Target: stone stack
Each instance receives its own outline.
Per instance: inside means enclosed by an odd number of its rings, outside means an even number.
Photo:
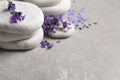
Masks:
[[[42,40],[44,35],[44,31],[43,31],[42,27],[44,20],[44,14],[42,13],[46,13],[46,14],[51,16],[58,15],[62,15],[66,13],[71,7],[71,0],[16,0],[12,2],[15,3],[16,7],[16,10],[19,11],[23,12],[26,16],[24,21],[19,22],[15,24],[12,24],[9,22],[11,15],[9,11],[7,11],[7,7],[8,3],[7,0],[3,0],[1,1],[0,2],[0,6],[1,4],[0,11],[0,47],[2,48],[16,50],[25,50],[32,49],[38,46]],[[56,33],[52,34],[54,33],[48,34],[52,37],[57,38],[66,38],[70,36],[74,33],[74,24],[73,26],[72,22],[70,26],[73,27],[69,30],[59,31],[59,29]]]
[[[71,9],[71,0],[18,0],[20,1],[29,2],[35,4],[41,8],[44,13],[51,16],[58,15],[64,15],[67,11]],[[71,22],[70,28],[71,26],[71,29],[62,31],[60,30],[59,30],[55,33],[50,33],[49,35],[54,38],[66,38],[71,36],[74,32],[74,26]],[[65,19],[64,21],[66,21]]]
[[[11,15],[9,11],[7,11],[7,5],[8,5],[7,1],[3,0],[5,1],[0,1],[0,6],[1,4],[0,11],[0,46],[1,48],[17,50],[23,50],[32,49],[38,46],[42,40],[43,38],[43,32],[42,25],[44,21],[44,16],[42,10],[40,8],[33,4],[25,2],[15,1],[14,2],[16,5],[16,10],[19,11],[23,12],[26,15],[25,20],[14,24],[9,23]]]
[[[19,0],[17,1],[22,1],[29,2],[33,3],[40,7],[43,11],[44,12],[48,15],[60,15],[66,13],[71,7],[71,0]]]

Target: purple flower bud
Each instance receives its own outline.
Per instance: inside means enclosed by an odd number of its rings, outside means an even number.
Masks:
[[[23,21],[25,18],[25,14],[23,17],[22,13],[23,14],[22,12],[17,12],[15,11],[16,7],[16,5],[10,1],[8,1],[9,5],[8,3],[8,9],[10,12],[12,16],[10,18],[10,22],[11,24],[16,23],[19,21]]]
[[[10,2],[9,2],[8,6],[8,10],[12,11],[11,12],[15,11],[16,7],[14,3]]]
[[[47,42],[43,41],[39,44],[41,44],[41,48],[46,48],[46,43]]]
[[[52,32],[55,33],[57,29],[58,31],[60,24],[63,20],[62,19],[62,15],[49,16],[45,14],[44,13],[45,17],[43,27],[44,33],[47,34]]]
[[[64,22],[63,23],[63,27],[69,29],[70,29],[69,25],[72,25],[66,21]]]
[[[10,20],[11,25],[13,23],[17,23],[19,21],[23,21],[25,19],[25,15],[23,16],[22,17],[22,12],[14,12],[11,17]]]
[[[49,42],[45,40],[46,41],[43,41],[39,44],[41,44],[41,48],[45,48],[50,49],[54,46],[54,44]]]

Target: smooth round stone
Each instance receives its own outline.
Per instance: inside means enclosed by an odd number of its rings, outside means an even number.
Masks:
[[[45,7],[52,6],[56,5],[62,1],[63,0],[16,0],[19,1],[25,1],[33,3],[40,7]]]
[[[44,12],[48,15],[61,15],[67,12],[71,7],[71,0],[62,0],[58,5],[47,7],[41,7],[41,8],[43,11]]]
[[[72,28],[68,29],[67,28],[65,29],[64,30],[62,24],[57,31],[55,32],[57,33],[50,32],[52,33],[49,33],[50,36],[54,38],[67,38],[73,35],[74,31],[75,31],[74,24],[73,23],[69,23],[72,24],[68,26]]]
[[[10,23],[10,19],[11,15],[9,11],[7,11],[7,7],[8,3],[7,0],[5,1],[0,1],[0,7],[1,5],[0,10],[0,30],[1,32],[16,33],[22,34],[31,33],[35,31],[41,27],[44,21],[44,17],[43,13],[41,9],[35,5],[27,2],[16,1],[12,1],[16,4],[16,11],[20,11],[23,12],[23,15],[26,15],[25,20],[17,23],[12,24]]]
[[[32,37],[38,30],[35,31],[35,32],[28,34],[18,34],[12,33],[0,32],[0,42],[6,42],[19,40],[26,39]]]
[[[35,35],[28,39],[24,40],[15,41],[11,42],[0,42],[0,47],[5,49],[14,50],[27,50],[32,49],[40,45],[41,40],[42,42],[43,36],[43,30],[41,27],[36,33]]]

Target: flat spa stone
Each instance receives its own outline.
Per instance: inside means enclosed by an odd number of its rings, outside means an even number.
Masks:
[[[33,37],[29,38],[30,39],[16,41],[10,42],[0,42],[0,47],[5,49],[14,50],[27,50],[32,49],[40,45],[41,40],[42,42],[43,36],[43,30],[44,29],[40,28]]]
[[[60,15],[66,13],[71,7],[71,0],[62,0],[58,5],[47,7],[41,7],[41,8],[43,11],[44,12],[48,15]]]
[[[40,7],[45,7],[52,6],[56,5],[62,1],[63,0],[16,0],[19,1],[25,1],[33,3]]]
[[[62,24],[60,27],[56,32],[56,33],[51,32],[50,34],[49,32],[49,36],[50,36],[54,38],[60,38],[58,39],[62,38],[60,39],[64,38],[67,38],[73,35],[74,31],[75,31],[74,24],[73,23],[69,23],[72,25],[69,25],[70,29],[65,28],[67,29],[61,29],[63,28]]]
[[[7,42],[19,40],[26,39],[32,37],[38,30],[35,31],[35,32],[28,34],[18,34],[12,33],[0,32],[0,42]],[[40,30],[39,29],[39,31],[40,31]]]
[[[9,11],[7,11],[7,8],[8,4],[7,0],[5,1],[0,1],[0,7],[1,5],[0,10],[0,30],[1,32],[16,33],[22,34],[31,33],[35,31],[41,27],[44,21],[44,17],[43,13],[41,9],[35,5],[31,3],[18,1],[13,1],[14,4],[15,2],[16,7],[16,11],[20,11],[23,12],[23,15],[26,15],[25,20],[20,22],[11,24],[10,21],[10,19],[11,15]]]

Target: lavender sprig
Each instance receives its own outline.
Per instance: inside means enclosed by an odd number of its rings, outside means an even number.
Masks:
[[[9,5],[8,3],[8,9],[10,12],[14,12],[16,8],[15,4],[10,1],[8,1]]]
[[[41,48],[45,48],[50,49],[54,46],[54,44],[49,42],[45,40],[46,41],[43,41],[39,44],[41,44]]]
[[[62,15],[58,15],[52,16],[52,17],[45,14],[45,18],[44,21],[45,19],[43,26],[44,33],[47,34],[53,32],[51,33],[56,33],[56,32],[59,28],[61,24],[63,25],[63,29],[68,28],[66,29],[70,29],[70,26],[69,25],[71,24],[66,21],[63,21]]]
[[[15,12],[13,13],[12,14],[12,15],[10,19],[10,23],[12,24],[13,23],[17,23],[19,21],[23,21],[25,19],[25,15],[23,16],[22,17],[22,12]]]
[[[11,24],[16,23],[19,21],[23,21],[25,19],[25,15],[23,16],[22,14],[24,13],[15,11],[16,7],[16,6],[12,1],[8,0],[7,0],[8,2],[8,9],[10,12],[12,16],[10,18],[10,22]]]

